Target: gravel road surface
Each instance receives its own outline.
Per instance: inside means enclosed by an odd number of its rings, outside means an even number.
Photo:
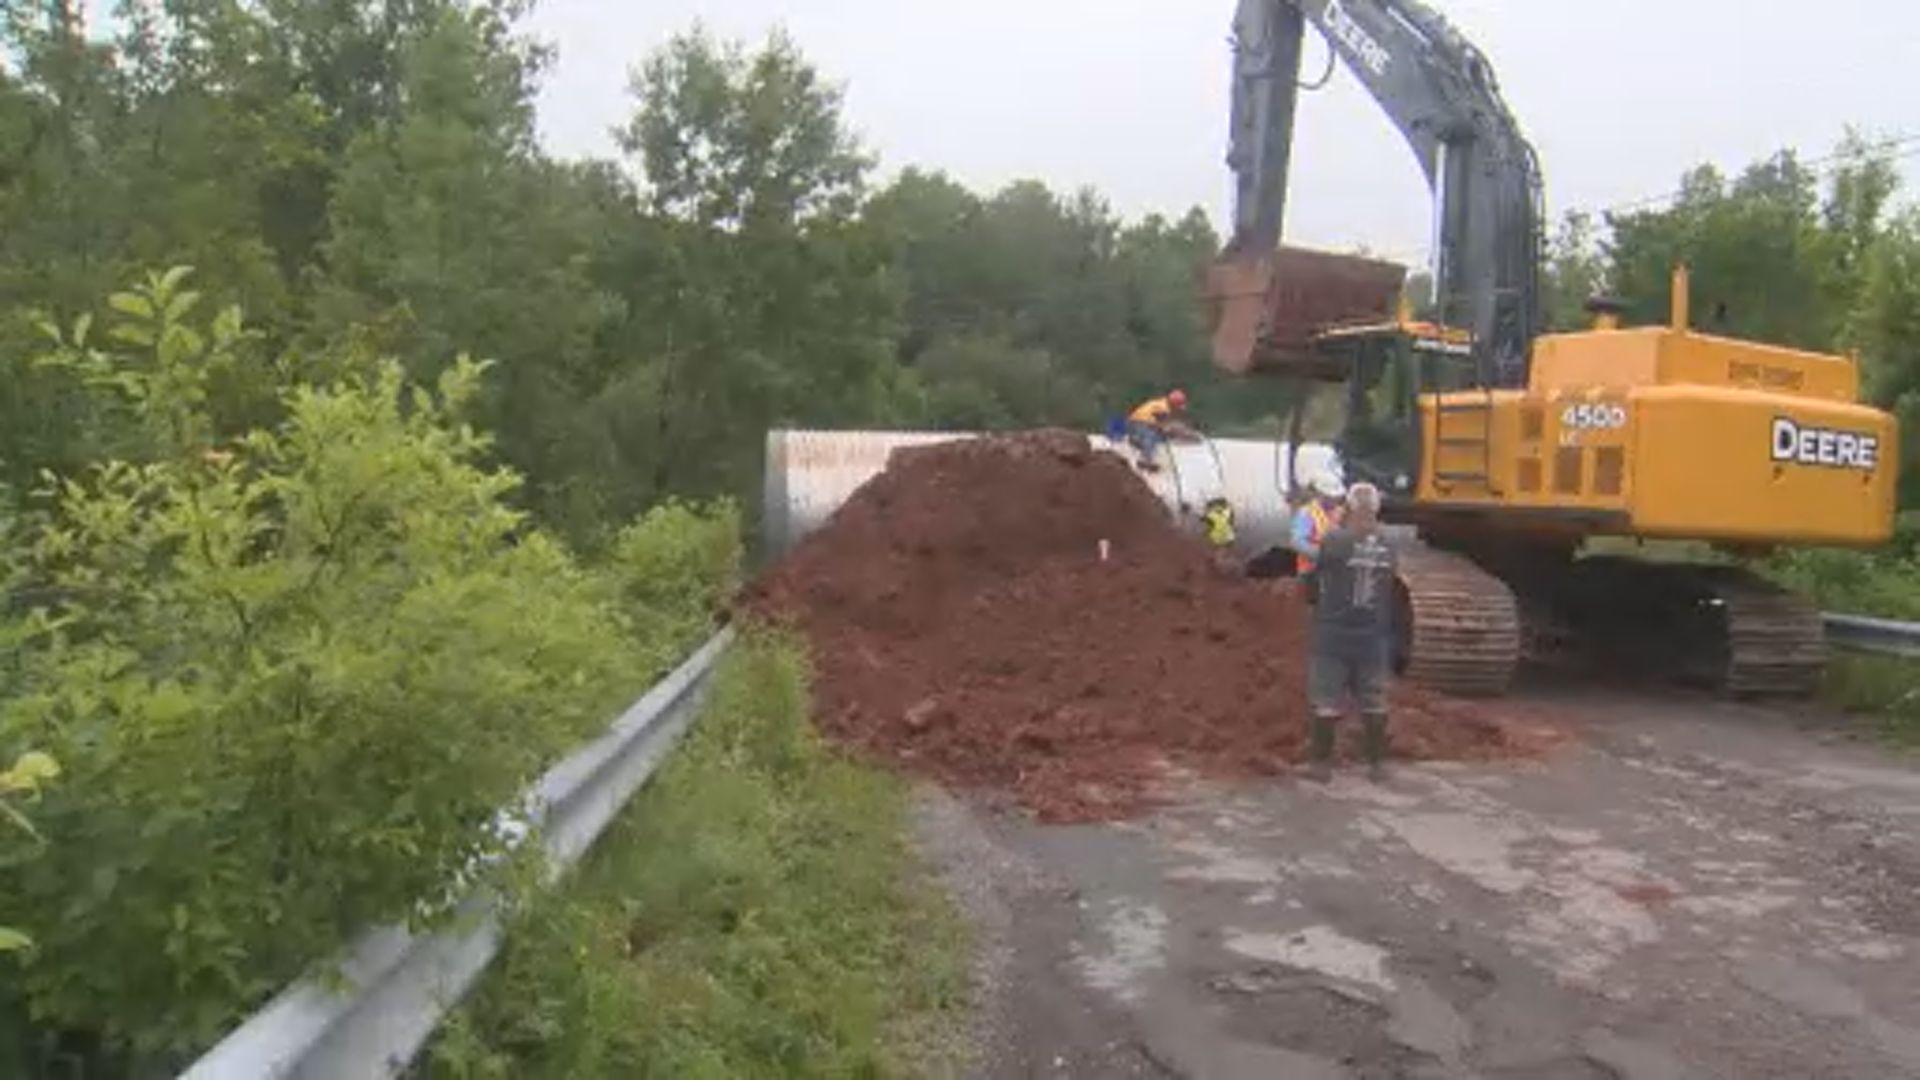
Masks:
[[[919,801],[919,836],[976,926],[981,987],[971,1073],[985,1077],[1534,1078],[1538,1079],[1920,1077],[1920,768],[1817,720],[1731,704],[1587,691],[1534,692],[1575,719],[1575,740],[1542,762],[1400,765],[1381,786],[1344,774],[1330,784],[1170,781],[1174,801],[1155,815],[1115,824],[1046,828],[1008,810],[928,790]]]

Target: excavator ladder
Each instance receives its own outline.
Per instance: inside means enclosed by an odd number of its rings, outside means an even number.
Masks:
[[[1492,464],[1493,393],[1489,387],[1480,387],[1477,397],[1467,400],[1450,399],[1451,395],[1436,394],[1434,407],[1435,487],[1450,490],[1461,487],[1481,490],[1489,494],[1498,494],[1494,482]]]

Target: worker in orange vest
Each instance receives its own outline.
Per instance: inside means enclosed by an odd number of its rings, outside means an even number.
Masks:
[[[1193,432],[1182,420],[1188,399],[1183,390],[1175,389],[1164,396],[1149,399],[1132,410],[1126,421],[1127,438],[1138,454],[1138,467],[1151,473],[1159,468],[1156,458],[1159,449],[1169,438],[1190,438]]]
[[[1328,473],[1315,478],[1311,486],[1312,497],[1295,513],[1291,531],[1297,574],[1306,582],[1309,601],[1315,597],[1315,581],[1313,577],[1323,540],[1340,522],[1343,516],[1345,490],[1339,480]]]

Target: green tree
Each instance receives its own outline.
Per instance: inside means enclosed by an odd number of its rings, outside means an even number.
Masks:
[[[531,100],[539,56],[506,33],[493,10],[442,10],[395,56],[402,100],[392,118],[360,133],[344,151],[329,207],[330,228],[308,336],[321,342],[337,337],[345,327],[378,326],[381,347],[407,358],[415,376],[431,380],[458,349],[472,349],[494,363],[480,411],[507,461],[533,478],[533,506],[550,511],[556,475],[566,468],[553,449],[564,439],[579,399],[598,385],[595,337],[616,306],[614,295],[590,277],[593,238],[606,227],[579,171],[543,160],[534,141]]]
[[[1705,330],[1780,344],[1813,348],[1831,348],[1841,319],[1828,294],[1828,244],[1819,216],[1817,179],[1789,152],[1747,168],[1731,185],[1709,166],[1689,172],[1673,207],[1608,216],[1612,234],[1608,247],[1614,288],[1638,322],[1664,321],[1672,266],[1683,262],[1691,266],[1694,321]]]
[[[1861,286],[1848,316],[1845,340],[1860,355],[1868,394],[1880,405],[1893,409],[1901,420],[1902,445],[1902,506],[1920,505],[1920,210],[1908,210],[1875,238],[1862,263]]]
[[[1829,257],[1833,265],[1833,283],[1841,304],[1849,303],[1866,285],[1873,256],[1887,230],[1887,215],[1900,188],[1900,176],[1886,144],[1874,144],[1850,129],[1837,155],[1838,161],[1822,211],[1822,224],[1830,239]]]
[[[1244,428],[1281,405],[1280,388],[1222,376],[1211,367],[1200,287],[1205,267],[1218,251],[1218,237],[1198,209],[1174,220],[1156,214],[1125,223],[1091,192],[1062,197],[1035,181],[1017,182],[983,200],[943,176],[909,169],[870,201],[867,218],[889,236],[896,277],[906,294],[899,360],[913,370],[935,423],[1005,426],[1056,425],[1098,428],[1145,397],[1179,385],[1190,391],[1198,418],[1216,430]]]
[[[885,416],[899,392],[890,360],[897,300],[886,278],[885,247],[857,215],[868,163],[840,115],[840,94],[778,34],[751,51],[696,31],[676,37],[641,66],[632,85],[638,106],[621,142],[638,163],[642,183],[627,209],[627,240],[606,257],[623,283],[624,312],[603,343],[627,361],[608,375],[597,397],[602,425],[594,443],[616,457],[625,499],[649,501],[672,491],[696,494],[747,493],[758,474],[761,432],[776,424],[856,424]]]
[[[1692,268],[1694,321],[1705,329],[1768,342],[1820,350],[1835,349],[1848,329],[1849,314],[1866,283],[1873,256],[1898,188],[1898,176],[1885,144],[1873,144],[1850,131],[1835,158],[1824,189],[1818,175],[1789,151],[1752,165],[1730,184],[1714,168],[1703,166],[1687,174],[1672,207],[1607,216],[1612,235],[1604,246],[1612,285],[1642,322],[1664,319],[1671,266],[1685,262]]]
[[[83,404],[67,384],[32,371],[34,331],[16,313],[45,309],[68,319],[146,265],[202,265],[202,285],[247,307],[270,338],[284,341],[308,298],[308,278],[328,229],[328,195],[346,148],[360,131],[389,120],[404,99],[396,60],[446,12],[477,10],[457,0],[412,0],[402,3],[188,0],[120,4],[111,39],[89,31],[67,0],[11,0],[0,8],[0,48],[12,64],[0,64],[0,313],[0,455],[17,490],[24,490],[42,467],[73,471],[93,450],[73,412]],[[479,5],[496,15],[486,30],[497,37],[519,5]]]
[[[45,787],[59,777],[61,770],[55,759],[41,751],[29,750],[19,754],[10,766],[0,770],[0,834],[7,838],[0,846],[0,865],[15,865],[37,853],[44,840],[31,821],[16,804],[36,800]],[[33,939],[12,926],[0,925],[0,955],[31,947]]]
[[[958,334],[943,338],[922,353],[915,368],[926,393],[924,421],[933,427],[960,430],[1005,430],[1042,426],[1087,425],[1098,420],[1086,401],[1071,398],[1078,385],[1062,372],[1060,362],[1043,350],[1019,347],[1004,339]]]
[[[676,36],[643,63],[632,84],[640,106],[622,133],[622,146],[643,164],[649,207],[662,217],[714,229],[767,227],[782,232],[816,216],[844,217],[854,212],[871,160],[843,123],[841,91],[827,82],[783,33],[774,33],[754,52],[737,42],[720,42],[699,28]]]
[[[1586,303],[1605,290],[1607,267],[1599,236],[1599,227],[1592,215],[1582,211],[1570,211],[1562,218],[1549,241],[1543,283],[1545,288],[1544,315],[1548,328],[1555,331],[1577,330],[1587,326]]]

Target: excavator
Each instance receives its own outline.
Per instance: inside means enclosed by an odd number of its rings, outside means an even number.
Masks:
[[[1371,481],[1383,492],[1386,518],[1414,537],[1402,561],[1397,665],[1413,680],[1457,694],[1503,694],[1522,660],[1547,664],[1576,658],[1648,681],[1687,680],[1740,696],[1805,695],[1818,685],[1827,659],[1822,619],[1810,604],[1751,570],[1750,560],[1787,545],[1870,547],[1888,540],[1894,523],[1898,436],[1893,416],[1861,403],[1858,365],[1850,358],[1701,333],[1692,326],[1686,267],[1676,267],[1669,317],[1661,324],[1625,326],[1621,305],[1596,297],[1588,330],[1545,334],[1542,315],[1543,202],[1540,162],[1505,104],[1489,61],[1441,14],[1420,0],[1240,0],[1234,20],[1231,168],[1235,182],[1232,238],[1208,274],[1215,364],[1229,371],[1338,387],[1346,408],[1335,446],[1346,479]],[[1403,266],[1280,245],[1307,26],[1368,91],[1403,136],[1433,192],[1435,235],[1428,317],[1415,319]],[[1297,408],[1289,445],[1300,445]]]

